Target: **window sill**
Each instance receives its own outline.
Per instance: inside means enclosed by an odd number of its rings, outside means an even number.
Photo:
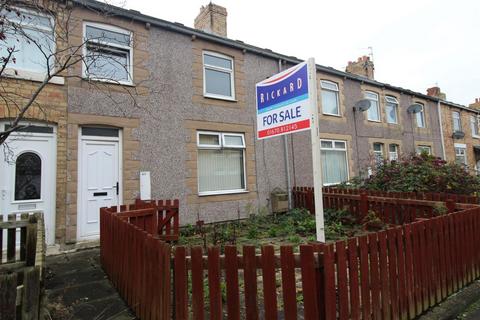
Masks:
[[[22,70],[9,68],[4,70],[3,75],[8,78],[26,80],[37,82],[43,82],[45,78],[45,74],[37,72]],[[64,77],[56,76],[55,76],[50,79],[49,83],[54,84],[60,85],[64,85],[65,82]]]
[[[207,196],[216,196],[223,195],[240,194],[244,194],[250,192],[247,190],[229,190],[225,191],[220,191],[204,192],[200,192],[199,191],[198,196],[202,197]]]
[[[225,96],[209,95],[204,93],[204,98],[219,100],[227,101],[232,102],[237,102],[239,101],[234,98]]]
[[[330,116],[340,118],[342,118],[342,116],[338,114],[323,113],[321,114],[325,116]]]
[[[382,121],[378,120],[373,120],[367,119],[368,122],[378,123],[382,123]]]
[[[124,86],[135,87],[135,85],[133,82],[117,81],[106,79],[97,78],[91,77],[83,77],[83,80],[88,81],[102,82],[108,84],[119,85]]]
[[[472,138],[479,139],[480,139],[480,136],[478,135],[472,135]]]

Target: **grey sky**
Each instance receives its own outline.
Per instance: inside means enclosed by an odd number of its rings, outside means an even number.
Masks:
[[[313,56],[317,63],[343,70],[348,61],[369,53],[368,47],[373,47],[376,80],[424,93],[428,87],[438,84],[447,96],[447,100],[467,105],[480,95],[480,0],[405,0],[401,1],[373,0],[350,1],[262,0],[217,0],[213,2],[226,7],[228,12],[228,37],[303,59]],[[165,1],[139,0],[126,0],[126,6],[152,16],[193,27],[193,21],[201,6],[207,4],[209,0]]]

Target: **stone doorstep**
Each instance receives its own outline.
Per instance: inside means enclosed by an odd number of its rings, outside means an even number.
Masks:
[[[73,253],[82,250],[95,248],[99,247],[100,243],[99,244],[99,239],[95,240],[92,240],[82,241],[70,244],[62,245],[56,244],[48,246],[47,245],[46,256],[51,256],[68,253]]]

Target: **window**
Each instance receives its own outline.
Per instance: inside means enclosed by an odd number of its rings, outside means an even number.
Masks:
[[[329,185],[338,184],[348,180],[348,167],[347,158],[346,141],[330,140],[321,140],[321,157],[322,165],[323,185]]]
[[[417,154],[422,154],[424,153],[430,155],[432,154],[431,147],[431,146],[430,146],[421,145],[417,146],[416,150]]]
[[[29,151],[18,156],[15,163],[15,191],[14,195],[15,201],[31,200],[41,199],[41,185],[42,163],[41,158],[36,154]]]
[[[419,112],[415,113],[416,119],[417,127],[421,128],[425,128],[425,109],[423,104],[419,103],[416,104],[419,104],[421,106],[421,110]]]
[[[85,24],[85,40],[86,44],[85,53],[84,76],[96,80],[107,81],[125,84],[132,84],[132,35],[130,31],[124,30],[116,27],[91,23]]]
[[[397,161],[398,159],[398,145],[394,144],[390,144],[389,147],[389,157],[390,161]]]
[[[386,102],[385,108],[386,116],[387,123],[396,124],[398,123],[398,100],[394,97],[390,96],[386,96],[385,98]]]
[[[378,94],[373,92],[367,91],[365,93],[365,98],[371,101],[371,105],[367,112],[367,119],[371,121],[380,121],[380,116],[379,103]]]
[[[464,144],[456,144],[454,145],[455,151],[455,161],[458,165],[459,164],[467,165],[466,150],[466,145]]]
[[[382,164],[384,159],[383,144],[381,143],[374,143],[373,146],[373,150],[375,161],[375,162],[377,165],[381,165]]]
[[[322,110],[323,114],[334,115],[340,115],[339,104],[338,85],[332,81],[321,80],[321,86],[322,106]]]
[[[211,52],[203,52],[203,59],[204,81],[204,95],[208,97],[228,99],[232,100],[235,98],[234,87],[234,64],[232,58],[219,54]]]
[[[53,67],[53,58],[45,58],[55,53],[54,23],[51,17],[41,14],[20,9],[8,11],[4,10],[0,14],[13,24],[8,24],[2,25],[2,31],[5,35],[5,39],[0,41],[0,54],[3,58],[8,56],[8,48],[13,48],[14,52],[7,66],[9,68],[43,74],[47,73],[49,67]]]
[[[200,131],[197,134],[198,160],[198,191],[199,195],[233,193],[246,191],[245,162],[245,144],[244,135],[235,133],[206,132]]]
[[[470,116],[470,120],[472,136],[475,137],[479,137],[480,139],[479,122],[479,117],[477,116]]]
[[[454,132],[458,131],[462,131],[461,121],[460,117],[460,113],[457,111],[453,111],[452,114],[453,126],[453,130]]]

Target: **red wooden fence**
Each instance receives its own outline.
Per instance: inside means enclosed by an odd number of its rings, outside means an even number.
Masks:
[[[226,246],[223,255],[218,247],[210,247],[206,253],[199,247],[176,247],[172,252],[169,245],[147,232],[152,228],[131,218],[144,209],[115,213],[114,209],[101,208],[101,259],[106,272],[121,294],[141,319],[298,319],[412,319],[480,276],[480,210],[478,206],[428,219],[422,219],[383,231],[332,243],[301,245],[297,254],[293,246],[282,246],[278,252],[271,246],[264,246],[258,250],[253,246],[244,246],[239,254],[236,246]]]
[[[153,208],[116,212],[116,207],[100,209],[100,241],[101,249],[100,254],[102,266],[112,282],[127,303],[140,319],[171,319],[171,276],[170,272],[171,250],[170,245],[160,239],[159,235],[151,235],[156,233],[153,221]],[[125,211],[129,207],[122,207]]]
[[[384,193],[393,197],[386,197],[377,195],[377,192],[361,193],[353,189],[343,189],[323,188],[323,204],[325,209],[346,209],[360,220],[367,215],[369,210],[373,210],[382,221],[391,224],[401,224],[414,222],[418,218],[430,218],[438,215],[438,211],[443,206],[447,212],[452,212],[456,210],[462,210],[476,205],[472,204],[455,203],[456,199],[448,195],[444,196],[437,194],[437,196],[417,196],[436,200],[419,200],[412,197],[402,198],[399,197],[400,193]],[[295,207],[308,209],[311,213],[315,214],[314,199],[314,192],[313,188],[301,187],[295,187],[293,190],[294,203]],[[446,199],[444,203],[442,199]]]

